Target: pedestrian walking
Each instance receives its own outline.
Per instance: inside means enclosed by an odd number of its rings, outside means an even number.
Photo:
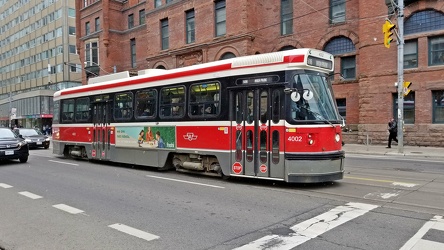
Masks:
[[[396,141],[398,144],[397,133],[397,123],[394,118],[390,118],[390,119],[388,123],[389,138],[388,139],[388,146],[385,148],[391,148],[391,144],[392,140]]]

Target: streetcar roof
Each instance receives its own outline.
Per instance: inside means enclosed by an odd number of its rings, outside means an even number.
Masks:
[[[246,56],[211,62],[179,68],[167,70],[140,70],[141,75],[116,79],[112,79],[112,76],[104,75],[104,81],[57,91],[54,95],[54,99],[59,99],[63,96],[82,96],[86,93],[89,95],[128,90],[128,86],[138,86],[143,87],[142,84],[149,84],[149,86],[156,86],[196,80],[210,79],[240,74],[246,74],[257,73],[258,68],[266,66],[268,72],[283,70],[283,67],[300,66],[307,66],[307,56],[312,55],[333,61],[333,56],[328,53],[314,49],[296,49],[284,51]],[[321,71],[330,72],[330,70],[313,67]]]

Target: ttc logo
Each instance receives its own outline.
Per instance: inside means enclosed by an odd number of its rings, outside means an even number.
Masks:
[[[197,137],[199,136],[195,135],[193,134],[195,133],[188,133],[185,135],[183,135],[184,139],[187,140],[191,141],[193,140],[197,140]]]

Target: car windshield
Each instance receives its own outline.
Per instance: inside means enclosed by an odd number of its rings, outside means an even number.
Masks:
[[[19,132],[21,135],[26,136],[31,136],[40,135],[42,134],[37,131],[38,130],[32,129],[20,129]]]
[[[11,130],[7,129],[0,129],[0,138],[14,138],[16,137],[14,133]]]

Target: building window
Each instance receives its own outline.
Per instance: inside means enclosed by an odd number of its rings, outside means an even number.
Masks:
[[[412,68],[417,68],[418,66],[418,57],[417,40],[409,40],[411,41],[406,41],[404,47],[404,67],[405,69]]]
[[[346,1],[344,0],[330,0],[330,21],[332,24],[345,22],[345,13]]]
[[[169,48],[169,30],[168,19],[165,19],[161,20],[161,46],[162,50],[165,50]]]
[[[155,7],[155,8],[160,7],[162,4],[162,0],[156,0],[154,1]]]
[[[444,123],[444,90],[439,90],[435,91],[432,91],[433,111],[433,115],[432,113],[433,118],[432,119],[432,123]]]
[[[174,0],[166,0],[166,4],[170,3]]]
[[[81,66],[77,64],[71,64],[73,65],[69,65],[70,68],[70,72],[75,73],[80,73],[81,71]]]
[[[196,42],[195,41],[195,18],[194,9],[186,12],[186,42],[187,44]]]
[[[233,53],[229,52],[224,53],[221,57],[220,60],[231,59],[229,58],[234,58],[236,57]]]
[[[85,44],[85,61],[86,65],[84,66],[95,66],[99,65],[98,56],[98,43],[96,42],[89,42]]]
[[[444,36],[439,36],[441,37],[430,37],[429,40],[429,66],[442,65],[444,64]]]
[[[444,15],[440,12],[433,10],[427,10],[423,11],[417,12],[410,17],[405,21],[404,28],[404,34],[406,35],[425,32],[431,31],[440,30],[444,29]]]
[[[415,94],[414,92],[410,92],[407,96],[404,97],[403,112],[404,120],[404,124],[414,124],[415,122]],[[397,94],[393,94],[394,105],[393,106],[393,114],[397,114],[398,112],[398,98]],[[396,115],[393,116],[396,117]]]
[[[98,17],[96,18],[95,19],[95,32],[98,32],[100,29],[100,18]]]
[[[68,16],[71,17],[75,18],[76,16],[76,14],[75,9],[71,8],[69,8],[68,11]]]
[[[296,47],[290,45],[286,45],[288,46],[285,46],[279,49],[278,51],[283,51],[296,49]]]
[[[128,29],[130,29],[134,27],[134,16],[135,15],[131,14],[129,15],[128,16]]]
[[[69,53],[73,54],[77,54],[76,46],[74,45],[69,45]]]
[[[225,0],[220,0],[216,2],[215,3],[215,25],[216,23],[215,29],[216,37],[225,35],[226,33],[226,9]]]
[[[344,98],[342,99],[336,99],[336,101],[339,113],[341,117],[345,120],[346,120],[346,99]]]
[[[292,34],[293,32],[293,7],[292,0],[281,0],[281,35],[285,35]]]
[[[69,26],[69,32],[68,30],[69,34],[70,35],[75,35],[75,27]]]
[[[356,61],[355,56],[349,56],[347,57],[341,57],[341,75],[345,80],[356,79]]]
[[[332,54],[336,57],[340,57],[341,66],[341,70],[340,75],[345,79],[356,79],[356,56],[346,55],[351,53],[355,53],[356,49],[353,43],[349,38],[341,36],[342,37],[337,37],[328,42],[324,49],[327,52]]]
[[[141,25],[145,24],[146,20],[145,22],[145,9],[143,9],[139,11],[139,25]]]
[[[134,38],[130,40],[130,44],[131,58],[131,64],[132,68],[136,68],[137,65],[136,60],[136,42]]]
[[[87,22],[85,24],[85,35],[89,35],[90,33],[90,24],[91,23]]]

